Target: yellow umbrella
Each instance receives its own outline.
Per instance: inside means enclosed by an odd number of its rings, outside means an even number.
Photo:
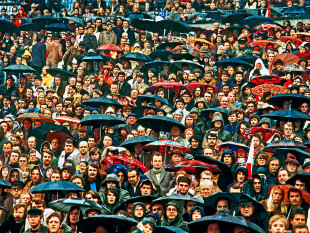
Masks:
[[[193,44],[195,44],[197,42],[205,43],[208,44],[211,49],[216,49],[216,46],[210,42],[204,39],[198,38],[190,38],[192,39],[188,39],[188,43],[189,42]]]

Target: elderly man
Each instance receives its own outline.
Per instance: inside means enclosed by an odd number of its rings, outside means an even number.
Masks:
[[[200,183],[200,194],[199,194],[194,197],[198,198],[203,199],[210,196],[215,193],[216,193],[214,189],[214,185],[212,181],[210,180],[202,180]]]

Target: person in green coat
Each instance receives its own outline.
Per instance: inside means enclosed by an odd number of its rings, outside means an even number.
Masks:
[[[180,203],[176,201],[169,201],[165,206],[165,211],[163,215],[162,227],[163,226],[172,226],[181,228],[183,230],[188,232],[189,230],[187,223],[184,221],[182,215],[183,211],[182,207]]]

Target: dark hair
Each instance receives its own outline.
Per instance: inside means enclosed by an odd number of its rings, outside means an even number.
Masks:
[[[307,219],[307,212],[301,207],[295,207],[297,208],[292,208],[291,211],[289,218],[291,220],[293,220],[295,215],[299,214],[300,215],[304,215]]]

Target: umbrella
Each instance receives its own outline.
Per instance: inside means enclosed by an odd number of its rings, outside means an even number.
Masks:
[[[97,215],[84,219],[78,223],[78,227],[82,232],[87,233],[92,232],[96,232],[97,227],[103,226],[106,231],[106,232],[113,233],[122,233],[129,232],[132,227],[137,225],[138,221],[134,220],[134,219],[117,215]]]
[[[190,26],[185,23],[180,22],[172,20],[163,20],[156,22],[156,27],[155,27],[157,31],[161,31],[165,29],[168,31],[178,32],[183,33],[187,32],[187,28]]]
[[[292,108],[297,109],[299,108],[301,104],[305,102],[309,104],[310,104],[310,98],[306,96],[298,94],[286,93],[285,94],[281,94],[275,95],[269,98],[267,102],[271,105],[273,105],[282,108],[285,101],[289,101],[291,105]]]
[[[181,149],[184,151],[189,151],[189,148],[188,148],[177,142],[170,140],[156,140],[143,146],[143,148],[149,150],[154,151],[161,151],[166,152],[173,151],[175,147],[176,148]]]
[[[248,17],[253,15],[245,12],[236,12],[238,13],[231,14],[225,17],[221,20],[222,24],[224,24],[228,22],[230,23],[232,22],[236,24],[242,25],[243,21],[243,19],[247,18]]]
[[[51,122],[49,123],[54,123],[54,120],[42,114],[38,113],[25,113],[20,115],[15,119],[20,123],[21,123],[27,118],[31,118],[33,120],[38,120],[42,122],[42,123]]]
[[[166,61],[170,60],[168,58],[169,56],[173,57],[174,55],[175,54],[171,51],[163,50],[156,50],[150,54],[149,57],[154,60],[159,59],[162,61]]]
[[[165,112],[164,110],[154,106],[150,105],[141,105],[137,107],[136,106],[133,110],[133,113],[135,113],[138,119],[139,118],[140,118],[144,116],[145,110],[154,110],[155,113],[160,112],[166,113]]]
[[[297,141],[289,140],[277,140],[279,141],[270,142],[272,143],[268,144],[267,148],[293,148],[306,149],[306,146],[305,146],[301,143]]]
[[[199,155],[197,156],[195,156],[195,160],[197,160],[210,164],[218,166],[219,168],[222,172],[225,171],[230,171],[230,168],[228,167],[226,163],[222,162],[207,156]]]
[[[243,66],[247,68],[251,68],[252,66],[251,64],[240,59],[236,58],[229,58],[227,59],[221,59],[220,61],[216,62],[216,66],[226,67],[231,66],[235,66],[233,67],[239,66]]]
[[[258,57],[249,55],[243,55],[245,56],[241,56],[235,57],[242,60],[253,65],[254,65],[254,64]]]
[[[158,132],[162,131],[166,132],[170,132],[171,128],[174,126],[178,126],[183,133],[186,128],[183,124],[176,120],[175,119],[164,116],[154,115],[156,116],[148,116],[138,119],[137,123],[147,128],[153,129],[154,131]]]
[[[157,83],[152,85],[150,88],[154,89],[158,89],[158,88],[162,87],[167,90],[174,90],[175,93],[178,93],[181,88],[186,86],[184,86],[184,85],[178,82],[159,82]]]
[[[20,32],[20,28],[18,27],[10,21],[5,19],[0,19],[0,31],[3,33],[7,32],[10,33],[18,33]]]
[[[59,147],[62,148],[64,148],[65,141],[68,139],[74,140],[72,139],[74,138],[70,135],[68,135],[62,132],[48,132],[46,136],[45,141],[49,141],[47,142],[52,143],[52,140],[56,138],[58,139],[60,143]]]
[[[184,54],[175,54],[174,53],[173,58],[175,61],[180,60],[194,60],[196,57],[188,53]]]
[[[55,68],[50,68],[52,69],[47,69],[46,71],[53,76],[54,76],[59,73],[60,73],[63,78],[67,79],[69,77],[73,77],[77,76],[73,73],[65,69]]]
[[[280,40],[286,43],[287,41],[291,41],[296,47],[299,47],[303,42],[302,40],[295,37],[289,36],[283,36],[278,38],[280,39]]]
[[[84,189],[77,185],[71,182],[61,181],[53,181],[49,182],[45,182],[37,185],[28,192],[35,193],[44,193],[55,192],[66,193],[70,191],[74,191],[81,192],[85,191]]]
[[[110,98],[108,98],[104,96],[100,97],[98,97],[92,98],[81,103],[83,104],[83,105],[95,108],[100,108],[102,106],[106,107],[111,106],[113,106],[118,109],[122,108],[122,105],[118,102]]]
[[[33,18],[32,21],[34,23],[44,25],[48,25],[56,23],[60,23],[60,20],[57,18],[50,16],[38,16],[40,17]]]
[[[246,128],[243,134],[242,133],[242,137],[249,141],[251,140],[252,135],[260,131],[261,133],[262,131],[267,142],[275,133],[276,133],[283,135],[281,132],[275,129],[269,128],[257,127],[254,127],[250,128]]]
[[[203,71],[203,66],[196,62],[188,60],[178,60],[180,61],[175,61],[171,63],[171,65],[170,69],[173,70],[182,70],[184,66],[185,66],[189,67],[186,69],[189,70],[193,71],[195,69],[201,69],[199,70]]]
[[[250,230],[250,232],[261,233],[265,233],[265,231],[259,226],[246,220],[246,219],[240,216],[232,216],[228,214],[224,213],[220,213],[220,214],[213,216],[209,216],[203,217],[199,219],[188,223],[189,228],[190,232],[201,233],[205,233],[207,228],[209,224],[213,223],[217,223],[225,229],[233,229],[237,226],[241,226],[246,228]]]
[[[157,48],[157,50],[166,50],[168,48],[172,49],[176,47],[176,46],[183,45],[182,43],[178,42],[168,42],[160,44]]]
[[[279,85],[267,84],[262,84],[251,88],[251,94],[255,94],[253,95],[258,96],[261,98],[263,97],[264,93],[269,92],[271,92],[273,96],[280,94],[288,93],[290,91],[284,87]]]
[[[292,72],[304,72],[306,71],[304,67],[303,67],[298,64],[293,64],[289,65],[285,65],[279,68],[278,71],[283,72],[289,73]],[[294,73],[293,74],[294,76]]]
[[[243,194],[241,193],[236,193],[222,192],[218,192],[220,193],[216,193],[206,198],[204,198],[204,202],[205,208],[210,215],[212,214],[213,215],[216,211],[216,205],[218,200],[223,199],[227,200],[229,203],[230,211],[234,211],[238,212],[238,209],[240,197]]]
[[[124,210],[129,204],[133,204],[139,202],[145,203],[143,204],[149,203],[149,204],[158,197],[154,195],[141,195],[143,196],[139,196],[131,197],[125,201],[115,209],[114,208],[114,213],[116,213],[120,210]]]
[[[44,25],[38,24],[31,22],[29,23],[24,23],[19,26],[19,30],[22,31],[31,31],[29,30],[35,31],[39,31],[43,29],[44,29]]]
[[[114,51],[122,52],[123,51],[122,48],[113,44],[107,44],[103,45],[97,48],[97,50],[101,50]]]
[[[204,39],[198,38],[192,38],[187,40],[189,41],[187,42],[194,44],[197,42],[201,42],[202,44],[206,44],[210,47],[208,48],[215,49],[216,49],[216,46],[210,42]]]
[[[177,46],[173,49],[172,50],[173,53],[177,54],[181,54],[181,51],[184,49],[186,49],[188,54],[193,55],[198,54],[199,52],[198,48],[194,46],[191,44],[188,44],[184,45],[179,45]]]
[[[237,151],[240,147],[244,149],[246,152],[247,154],[249,151],[249,147],[242,143],[237,142],[233,141],[225,141],[227,142],[223,142],[219,144],[219,149],[221,149],[221,147],[226,146],[230,146],[228,147],[234,151]]]
[[[85,116],[80,122],[81,125],[87,125],[98,126],[96,125],[105,126],[114,126],[120,124],[125,124],[125,121],[113,115],[103,114],[92,114]]]
[[[127,173],[129,169],[133,168],[134,167],[125,166],[121,164],[114,164],[113,166],[105,170],[106,173],[109,174],[116,174],[117,171],[121,169],[125,170]],[[140,169],[138,169],[141,179],[142,180],[148,179]]]
[[[11,183],[10,183],[7,181],[3,179],[0,179],[0,187],[6,188],[10,188],[11,187]]]
[[[62,18],[66,19],[68,22],[70,20],[78,24],[83,25],[83,19],[82,18],[72,17],[66,16]]]
[[[216,108],[211,108],[205,109],[201,111],[201,116],[205,118],[205,119],[209,119],[209,115],[215,113],[213,112],[218,112],[222,113],[224,119],[226,119],[228,115],[229,111],[226,109],[220,108],[214,107]]]
[[[272,112],[262,115],[262,117],[266,117],[277,120],[286,119],[284,120],[293,121],[298,119],[301,120],[310,120],[310,117],[305,114],[302,113],[297,111],[291,110],[280,110],[278,111]]]
[[[273,157],[274,157],[278,158],[280,162],[280,166],[284,165],[285,161],[287,158],[287,154],[290,153],[294,155],[300,164],[303,164],[305,159],[310,158],[310,153],[304,151],[300,149],[294,148],[276,148],[275,153],[274,151]]]
[[[309,190],[310,186],[310,182],[309,184],[310,178],[310,174],[308,173],[304,173],[304,172],[302,173],[298,173],[294,175],[287,180],[286,179],[286,184],[293,185],[291,186],[295,186],[295,184],[296,180],[300,180],[302,182],[306,184],[306,190]]]
[[[263,84],[276,84],[283,85],[286,81],[285,79],[274,75],[269,75],[271,76],[262,76],[256,77],[249,81],[250,86],[255,86]]]
[[[221,172],[219,170],[214,167],[216,166],[197,160],[187,160],[181,162],[172,164],[165,168],[165,170],[175,172],[181,171],[185,171],[186,173],[194,175],[196,174],[200,174],[204,171],[207,170],[214,174]]]
[[[141,102],[145,101],[145,100],[149,102],[153,102],[151,103],[155,104],[155,100],[157,100],[169,106],[170,106],[170,104],[167,99],[166,99],[162,97],[157,95],[145,94],[144,95],[140,95],[136,101],[137,106],[141,105]]]
[[[98,54],[93,54],[91,55],[85,55],[78,60],[83,61],[107,61],[111,59],[109,57]]]
[[[156,22],[152,20],[146,19],[132,19],[131,22],[131,26],[140,30],[143,30],[155,32],[157,32],[153,30],[155,29],[157,30],[156,27]]]
[[[271,29],[277,30],[278,29],[282,29],[283,27],[283,26],[275,22],[270,22],[268,23],[261,23],[261,24],[256,26],[254,29],[255,30],[260,30],[267,31]]]
[[[273,59],[269,66],[269,72],[272,73],[272,70],[276,68],[274,64],[276,62],[274,61],[280,60],[282,61],[284,65],[290,65],[296,63],[298,63],[299,59],[300,58],[295,55],[293,55],[288,53],[285,53],[281,54],[277,54]]]
[[[157,226],[155,229],[154,233],[186,233],[185,231],[178,227],[170,226]]]
[[[47,30],[56,32],[73,31],[73,30],[68,24],[60,23],[55,23],[51,24],[47,26],[46,27]]]
[[[114,155],[116,156],[108,156],[102,161],[106,162],[111,168],[114,164],[118,163],[118,164],[120,163],[124,165],[125,166],[129,166],[134,167],[140,169],[144,173],[148,171],[148,168],[139,161],[131,157],[119,155]]]
[[[206,92],[208,88],[212,88],[214,93],[217,93],[218,92],[218,88],[212,85],[205,83],[191,83],[189,84],[188,84],[185,86],[187,90],[189,90],[190,93],[193,93],[193,91],[197,86],[201,87],[204,91],[205,92]]]
[[[72,117],[64,116],[60,117],[58,117],[54,118],[54,120],[62,124],[63,122],[67,121],[73,123],[78,123],[78,124],[80,123],[80,119]]]
[[[126,17],[130,19],[137,19],[141,20],[145,19],[149,19],[153,20],[153,17],[152,16],[142,12],[138,12],[134,13],[129,13]]]
[[[152,59],[146,55],[142,54],[143,53],[133,52],[135,53],[129,52],[131,53],[128,53],[122,56],[121,59],[126,59],[134,61],[143,61],[148,62],[152,61]]]
[[[87,200],[83,198],[62,198],[64,199],[59,199],[55,201],[48,203],[48,207],[60,212],[67,213],[70,211],[71,207],[75,206],[79,207],[83,214],[85,215],[85,211],[92,208],[93,209],[98,209],[107,214],[111,214],[111,210],[110,212],[106,207],[101,206],[95,202],[90,200]]]
[[[276,47],[279,45],[273,41],[267,40],[256,40],[258,41],[254,41],[249,45],[252,47],[258,46],[262,48],[264,48],[269,44],[270,44],[274,47]]]
[[[243,25],[249,25],[249,28],[253,28],[257,26],[262,24],[263,23],[273,23],[275,22],[271,19],[263,16],[250,16],[248,17],[243,19]]]
[[[31,72],[31,73],[36,72],[36,70],[29,66],[28,66],[21,64],[13,64],[15,65],[11,65],[3,69],[3,71],[10,72],[18,73]]]
[[[139,143],[143,145],[145,145],[151,142],[153,142],[159,140],[158,138],[149,136],[138,136],[140,137],[135,137],[127,140],[120,145],[122,147],[124,147],[130,151],[134,151],[134,148],[135,144]]]
[[[163,61],[157,60],[158,61],[154,61],[145,63],[141,69],[142,72],[147,73],[148,70],[152,68],[155,68],[156,69],[156,73],[160,73],[163,69],[163,66],[166,65],[170,66],[171,62],[167,61]]]
[[[288,8],[283,11],[283,14],[292,14],[296,15],[303,14],[301,15],[308,14],[310,13],[308,9],[309,8],[307,8],[304,6],[299,6],[295,5],[297,6],[292,6]]]
[[[181,201],[179,202],[193,201],[200,205],[203,205],[204,203],[204,201],[203,200],[198,198],[192,197],[189,195],[185,195],[185,196],[177,194],[174,194],[170,196],[166,196],[160,197],[152,201],[152,204],[158,203],[162,203],[164,206],[171,201]]]

